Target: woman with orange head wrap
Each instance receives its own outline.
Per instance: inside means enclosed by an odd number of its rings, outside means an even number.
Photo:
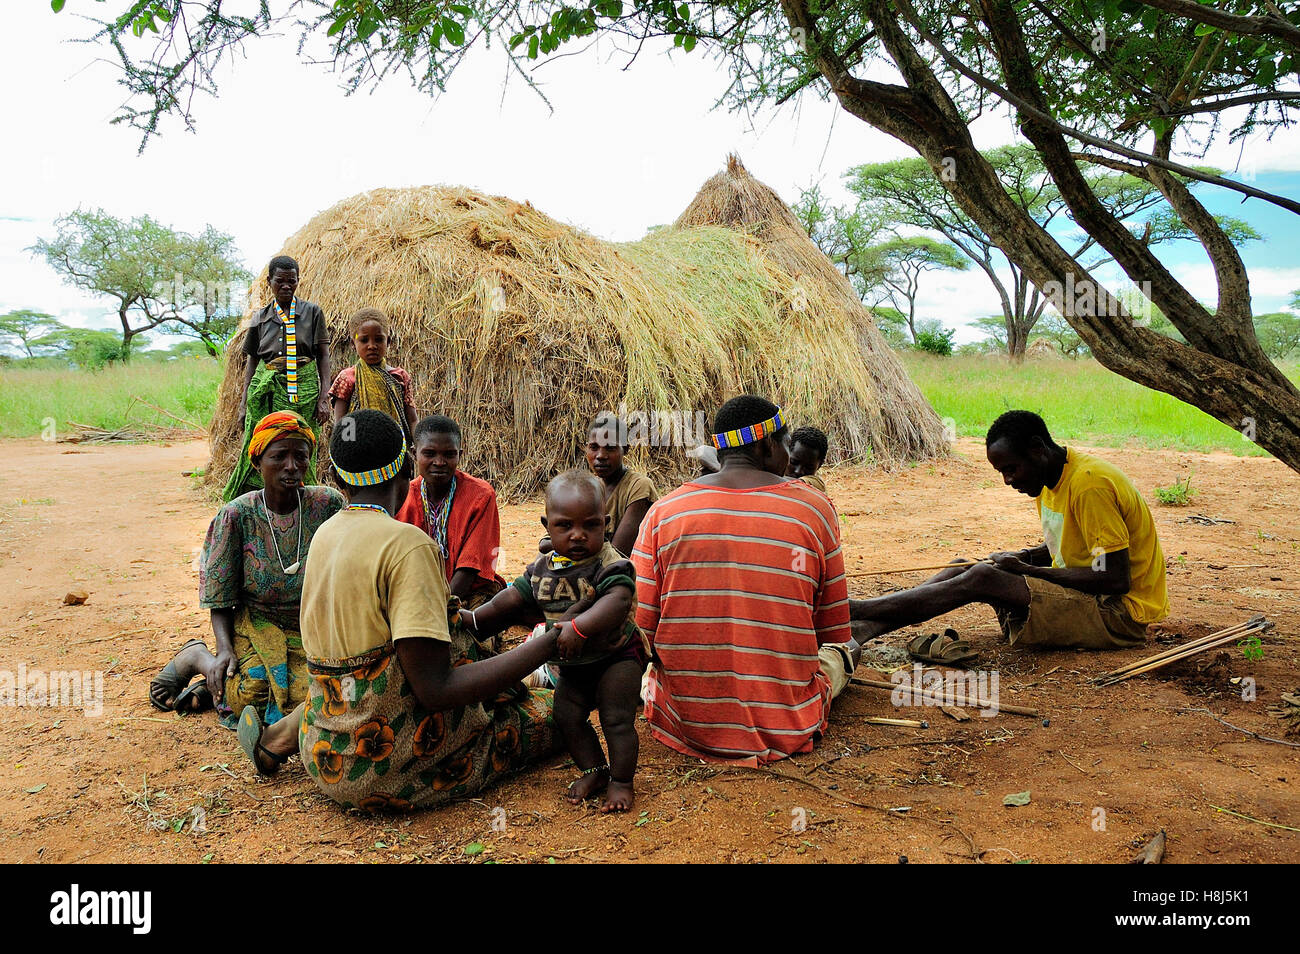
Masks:
[[[189,641],[151,684],[149,697],[157,708],[196,711],[219,703],[226,716],[252,704],[272,719],[291,710],[305,697],[307,676],[299,629],[302,571],[313,537],[322,523],[344,506],[343,496],[333,489],[304,483],[317,441],[311,426],[295,412],[277,411],[262,417],[252,430],[248,446],[248,461],[261,477],[262,489],[247,492],[221,507],[208,529],[200,564],[200,605],[209,609],[217,649],[214,655],[200,639]],[[191,686],[189,681],[196,675],[204,677]],[[233,729],[235,720],[222,718]]]

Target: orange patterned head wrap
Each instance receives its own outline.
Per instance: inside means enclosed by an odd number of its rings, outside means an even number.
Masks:
[[[304,419],[295,413],[288,411],[277,411],[267,415],[258,422],[254,429],[248,445],[249,460],[259,457],[271,443],[280,438],[292,437],[304,440],[308,443],[310,450],[314,450],[316,442],[315,435]]]

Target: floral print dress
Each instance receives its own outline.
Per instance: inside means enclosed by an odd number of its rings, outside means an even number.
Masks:
[[[552,690],[529,690],[521,684],[490,701],[439,712],[426,711],[417,701],[391,641],[367,653],[343,660],[309,659],[310,685],[298,742],[304,765],[322,790],[341,805],[375,811],[406,811],[471,796],[507,775],[560,750],[552,715]],[[448,609],[453,666],[468,664],[483,658],[484,651],[459,622],[460,601],[452,596]]]

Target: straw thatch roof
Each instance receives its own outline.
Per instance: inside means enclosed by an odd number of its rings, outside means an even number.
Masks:
[[[832,459],[863,458],[886,462],[945,454],[943,426],[881,337],[848,283],[809,240],[788,208],[732,156],[726,170],[710,179],[675,224],[631,243],[607,243],[554,220],[527,204],[453,187],[379,189],[352,197],[316,216],[283,245],[301,266],[299,296],[320,304],[331,323],[335,370],[357,360],[348,340],[347,319],[363,306],[381,307],[392,316],[397,341],[388,359],[411,372],[420,413],[446,412],[465,429],[466,467],[494,483],[503,499],[515,499],[537,490],[557,471],[578,463],[588,421],[600,410],[663,412],[652,422],[662,442],[682,422],[691,436],[727,398],[746,391],[766,395],[784,406],[792,423],[820,425],[831,437]],[[232,344],[211,430],[213,455],[208,481],[225,481],[241,443],[233,421],[244,366],[238,338]],[[685,457],[690,441],[672,446],[633,449],[629,464],[649,471],[663,487],[694,470]],[[252,284],[253,309],[269,301],[264,273]]]

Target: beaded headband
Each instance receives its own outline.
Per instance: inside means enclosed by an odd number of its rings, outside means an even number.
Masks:
[[[787,425],[779,408],[773,417],[763,422],[737,429],[711,435],[711,439],[714,446],[719,449],[738,447],[754,443],[778,431]]]
[[[339,477],[350,486],[356,487],[371,486],[381,484],[395,477],[401,469],[408,452],[407,446],[404,439],[397,459],[386,466],[362,472],[351,472],[343,470],[335,464],[334,468]]]

